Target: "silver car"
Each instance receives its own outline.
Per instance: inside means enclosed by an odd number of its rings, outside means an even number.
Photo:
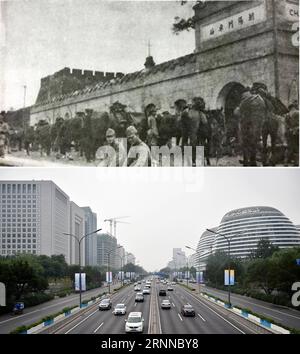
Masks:
[[[113,313],[115,314],[113,315],[125,315],[126,313],[126,305],[121,303],[119,304],[117,304],[114,309]]]
[[[171,304],[169,300],[163,300],[161,303],[161,308],[164,309],[171,309]]]

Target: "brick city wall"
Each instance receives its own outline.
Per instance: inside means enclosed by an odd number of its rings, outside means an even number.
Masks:
[[[257,1],[224,1],[208,3],[204,10],[196,6],[195,13],[198,19],[195,32],[196,38],[196,53],[157,65],[152,68],[143,70],[117,78],[110,82],[85,88],[51,101],[33,106],[31,110],[31,124],[35,124],[39,119],[46,119],[50,122],[54,122],[57,117],[72,117],[78,112],[90,108],[100,112],[107,111],[112,104],[117,101],[127,105],[131,112],[142,112],[149,103],[153,103],[161,110],[173,111],[175,100],[180,99],[189,100],[193,97],[200,96],[204,98],[209,109],[213,109],[224,106],[228,88],[236,83],[245,86],[251,86],[254,81],[261,81],[266,83],[272,95],[276,94],[275,84],[277,75],[279,96],[285,104],[290,103],[291,97],[297,95],[297,82],[299,54],[298,49],[293,46],[291,41],[292,31],[292,22],[287,19],[287,8],[284,0],[276,1],[276,18],[278,30],[275,37],[272,1],[261,0]],[[251,12],[250,8],[258,6],[265,13],[265,17],[262,21],[247,27],[221,35],[210,40],[201,40],[201,33],[203,26],[209,26],[237,15],[242,12],[247,15]],[[296,17],[295,12],[291,18]],[[77,78],[79,73],[75,72]]]

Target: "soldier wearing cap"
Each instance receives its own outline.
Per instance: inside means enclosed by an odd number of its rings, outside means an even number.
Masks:
[[[133,167],[144,167],[151,166],[151,156],[149,147],[138,137],[136,128],[134,126],[130,126],[126,129],[126,133],[127,139],[131,147],[130,148],[128,153],[127,164],[128,166]]]
[[[113,129],[109,128],[106,132],[106,142],[107,144],[99,148],[96,153],[96,160],[100,160],[98,167],[115,167],[124,166],[126,158],[126,153],[124,148],[122,144],[117,142],[116,138],[116,134]]]
[[[147,141],[149,146],[157,146],[158,142],[159,134],[157,124],[157,113],[156,108],[154,105],[149,108],[147,122],[148,126],[147,137]]]

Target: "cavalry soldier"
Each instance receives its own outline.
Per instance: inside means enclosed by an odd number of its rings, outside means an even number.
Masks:
[[[151,156],[149,147],[138,137],[136,128],[133,126],[131,126],[127,128],[126,133],[127,139],[129,143],[131,146],[128,153],[127,165],[131,167],[144,167],[151,166]]]
[[[9,133],[9,127],[7,123],[5,121],[4,123],[4,118],[2,114],[0,114],[0,157],[4,157],[5,153],[5,149],[7,145],[7,137]]]
[[[290,112],[285,115],[286,133],[286,134],[288,153],[288,162],[290,163],[294,163],[295,166],[298,166],[299,162],[299,109],[298,104],[296,101],[291,104],[290,104],[288,108]]]
[[[148,126],[147,135],[147,141],[149,146],[156,146],[158,145],[158,141],[159,135],[157,124],[157,113],[156,108],[153,104],[149,110],[148,113],[147,122]]]
[[[126,158],[126,153],[124,148],[122,144],[117,142],[116,138],[116,134],[113,129],[109,128],[106,132],[106,145],[99,148],[96,153],[96,159],[100,161],[98,165],[100,167],[115,167],[124,166]]]

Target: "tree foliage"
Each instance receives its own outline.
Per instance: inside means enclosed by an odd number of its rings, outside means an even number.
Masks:
[[[195,28],[195,16],[190,17],[188,18],[184,18],[177,16],[174,19],[174,24],[173,22],[172,29],[173,33],[177,35],[183,31],[187,31],[194,30]],[[195,5],[198,4],[202,4],[203,6],[205,5],[205,1],[194,1]],[[188,3],[188,1],[181,1],[181,6],[182,6]]]

